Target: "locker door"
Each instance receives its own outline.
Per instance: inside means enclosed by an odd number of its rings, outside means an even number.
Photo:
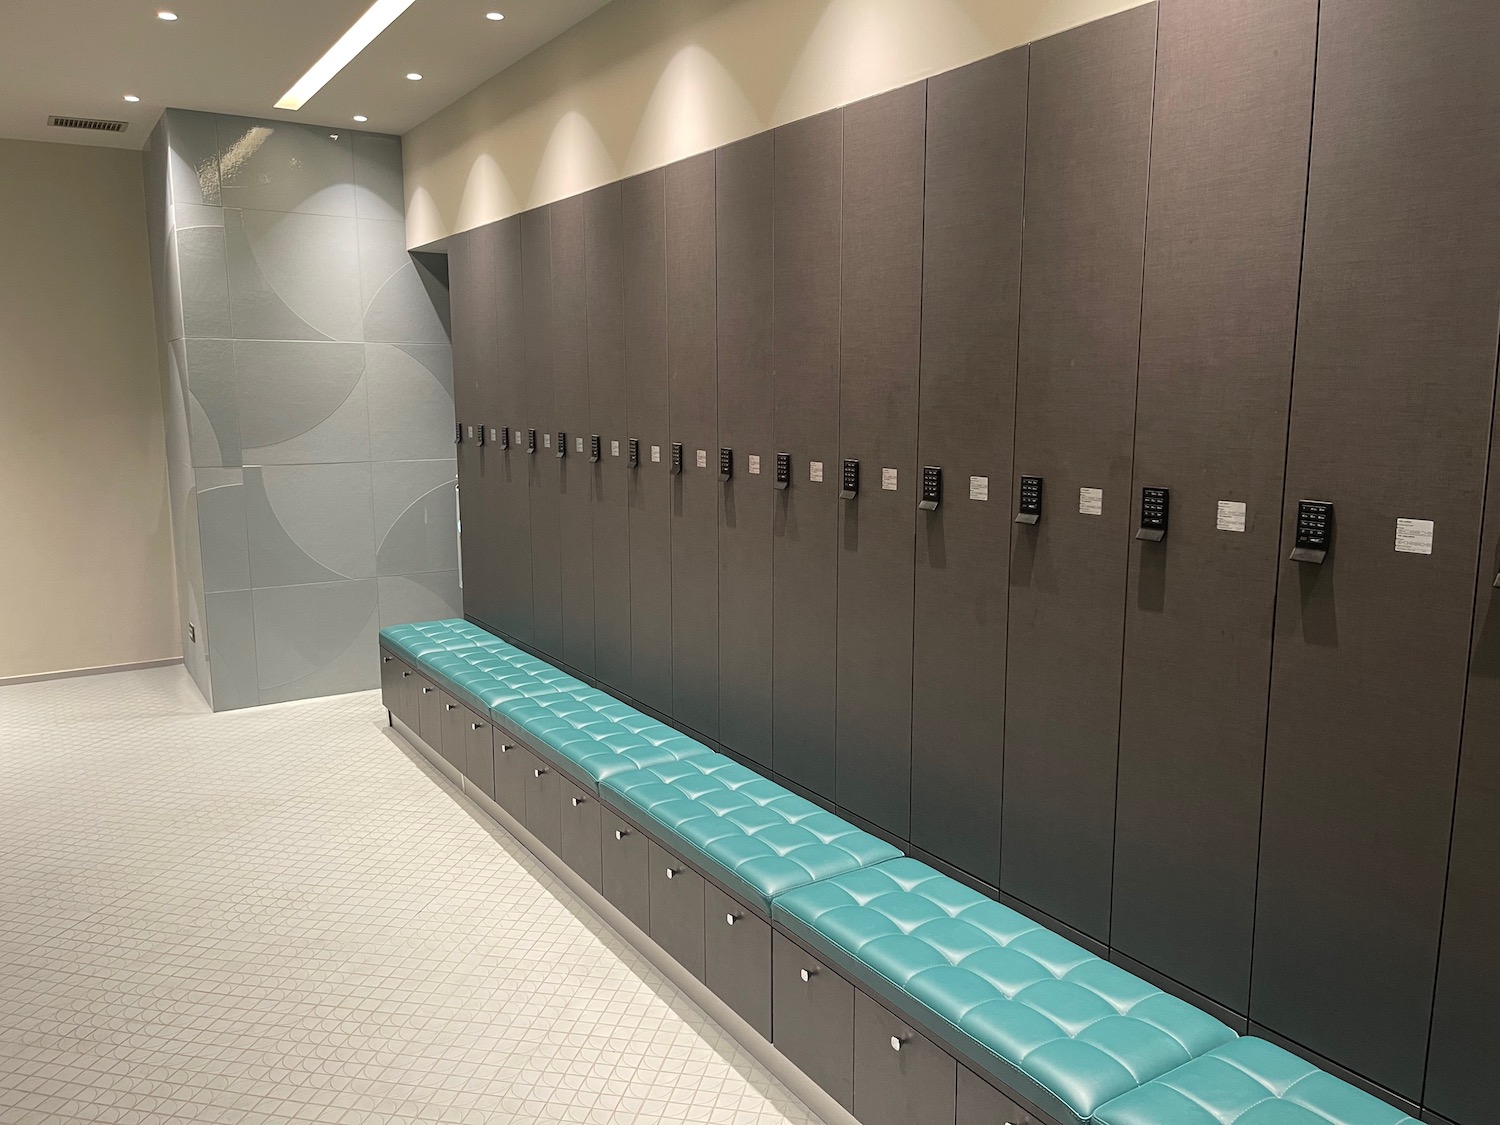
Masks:
[[[551,209],[543,207],[521,215],[521,262],[524,319],[523,328],[527,406],[523,429],[536,431],[536,451],[528,456],[523,435],[522,452],[528,466],[533,624],[532,642],[543,654],[563,660],[562,636],[560,491],[561,471],[552,442],[557,423],[553,353],[553,304],[551,258]]]
[[[1097,939],[1108,937],[1125,586],[1132,505],[1129,497],[1156,30],[1156,5],[1148,4],[1035,43],[1031,46],[1015,457],[1015,473],[1044,477],[1044,512],[1036,525],[1013,525],[1008,638],[1000,889]]]
[[[765,768],[772,767],[772,523],[775,467],[772,341],[772,215],[774,184],[774,134],[765,133],[717,150],[718,368],[719,443],[734,450],[734,475],[721,491],[718,535],[719,687],[719,741]]]
[[[487,482],[493,482],[494,490],[486,493],[497,510],[498,535],[493,563],[499,598],[496,624],[500,631],[523,643],[530,643],[533,635],[530,468],[532,459],[525,454],[524,433],[530,418],[524,324],[525,320],[520,217],[496,223],[494,236],[497,356],[494,382],[496,399],[491,411],[494,426],[507,425],[512,431],[507,450],[486,447]]]
[[[1026,118],[1027,48],[1020,48],[929,80],[918,465],[941,468],[943,495],[937,510],[916,516],[911,843],[994,886],[999,879],[999,826],[1011,492]]]
[[[489,424],[497,343],[495,313],[494,255],[491,250],[496,228],[492,225],[456,235],[449,257],[450,299],[452,316],[454,412],[466,435],[456,450],[463,532],[462,543],[465,612],[481,622],[498,626],[504,594],[499,584],[497,561],[503,540],[499,509],[493,502],[491,482],[486,478],[493,467],[486,447],[480,446],[474,435],[474,426]]]
[[[1460,0],[1421,8],[1395,0],[1322,0],[1301,299],[1294,372],[1283,541],[1287,547],[1299,497],[1335,502],[1334,544],[1324,565],[1282,561],[1275,631],[1250,1018],[1413,1101],[1422,1094],[1451,833],[1494,392],[1500,259],[1500,89],[1500,8],[1486,0]],[[1397,519],[1433,520],[1431,555],[1396,550]]]
[[[840,374],[840,458],[859,459],[862,474],[857,498],[840,503],[837,618],[837,803],[904,839],[910,834],[913,560],[916,513],[916,454],[922,284],[922,214],[925,159],[926,83],[918,83],[845,108],[844,123],[843,230]]]
[[[595,605],[592,518],[592,483],[594,475],[587,453],[591,422],[589,396],[586,258],[586,209],[583,197],[574,197],[552,205],[551,238],[553,357],[557,430],[563,434],[566,447],[553,449],[558,478],[562,659],[570,668],[592,678],[595,670]]]
[[[717,530],[719,498],[715,323],[715,284],[714,157],[710,152],[666,168],[666,244],[670,441],[684,445],[683,472],[670,478],[672,585],[672,717],[711,739],[718,734],[718,659]]]
[[[585,195],[590,435],[600,435],[601,461],[591,466],[596,675],[603,683],[625,694],[631,694],[630,551],[628,493],[630,474],[626,466],[626,393],[624,360],[623,275],[620,185],[613,184]]]
[[[827,799],[834,795],[834,727],[837,654],[836,638],[839,399],[840,271],[843,110],[837,110],[780,127],[775,134],[773,286],[775,441],[777,451],[790,453],[790,487],[773,497],[773,763],[775,771]],[[821,467],[820,481],[811,480],[813,463]]]
[[[1241,1014],[1247,1013],[1272,619],[1280,537],[1279,525],[1311,118],[1317,0],[1275,0],[1251,5],[1162,0],[1159,42],[1132,503],[1143,486],[1171,488],[1171,526],[1164,542],[1133,542],[1128,586],[1111,943],[1121,951]]]
[[[492,800],[496,800],[495,775],[495,749],[492,729],[489,723],[478,715],[464,707],[465,733],[465,752],[464,773],[477,789]]]
[[[639,441],[640,466],[626,470],[628,478],[632,673],[633,697],[662,713],[670,713],[672,704],[672,583],[670,539],[671,480],[666,459],[652,461],[652,450],[669,450],[664,226],[665,222],[665,173],[657,170],[625,181],[622,186],[627,433]]]

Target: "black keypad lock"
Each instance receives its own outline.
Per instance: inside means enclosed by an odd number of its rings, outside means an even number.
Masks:
[[[921,498],[919,504],[919,510],[933,511],[937,510],[941,501],[942,479],[942,471],[940,467],[927,466],[922,469],[921,478]]]
[[[670,475],[680,475],[683,468],[683,445],[680,443],[673,443],[671,448]]]
[[[628,438],[628,466],[633,469],[639,465],[639,440],[634,438]]]
[[[1168,526],[1169,500],[1169,489],[1146,487],[1142,489],[1140,527],[1136,534],[1138,540],[1160,542],[1165,538]]]
[[[591,463],[598,463],[601,459],[601,446],[602,444],[600,435],[591,435],[590,442],[590,454],[589,459]]]
[[[463,440],[463,424],[460,422],[456,422],[455,427],[455,444],[461,444]]]
[[[856,499],[859,489],[859,461],[855,459],[844,459],[842,464],[840,499]]]
[[[733,470],[733,449],[721,447],[719,453],[719,480],[726,483],[731,479]]]
[[[476,426],[475,434],[476,444],[482,448],[486,443],[486,429],[485,424],[481,423]]]
[[[791,458],[789,453],[777,453],[776,458],[774,487],[778,490],[788,490],[791,480]]]
[[[1333,506],[1331,502],[1304,500],[1299,501],[1294,549],[1290,557],[1295,561],[1320,564],[1324,561],[1331,546],[1333,530]]]
[[[1036,476],[1022,476],[1020,481],[1019,510],[1014,522],[1020,524],[1028,524],[1033,525],[1039,522],[1042,511],[1043,487],[1043,478]]]
[[[556,458],[564,458],[567,453],[567,444],[568,438],[565,432],[559,431],[556,435],[556,440],[557,444],[555,454]]]
[[[497,433],[498,445],[501,450],[508,450],[510,446],[510,432],[507,426],[500,426],[496,432]]]
[[[526,453],[533,455],[537,452],[537,431],[534,429],[527,429],[527,446]]]

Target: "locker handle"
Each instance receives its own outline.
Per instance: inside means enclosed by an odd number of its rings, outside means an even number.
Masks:
[[[580,807],[584,802],[586,798],[579,797],[574,797],[570,799],[573,807]]]
[[[534,776],[539,778],[548,772],[547,770],[542,768],[534,769]]]
[[[817,975],[817,970],[804,968],[800,972],[800,977],[803,982],[810,982],[813,976]]]
[[[502,744],[500,748],[502,753],[508,753],[512,746]]]
[[[679,869],[674,869],[670,866],[665,869],[666,876],[669,880],[675,878],[675,875],[679,873]]]
[[[731,926],[735,925],[741,916],[733,913],[726,913],[726,923]]]
[[[388,663],[392,662],[393,658],[389,656],[382,656],[382,663]]]
[[[444,705],[446,711],[451,711],[456,709],[457,705],[449,703]]]
[[[410,671],[403,671],[402,674],[403,678],[410,677],[413,673]]]
[[[481,728],[481,724],[473,723],[475,724],[471,724],[471,730],[478,732]]]
[[[433,693],[435,689],[431,687],[425,686],[421,689],[423,694],[429,694]]]
[[[907,1040],[904,1037],[892,1036],[890,1042],[892,1049],[899,1052]]]
[[[615,830],[614,834],[617,841],[621,841],[629,834],[628,830]]]

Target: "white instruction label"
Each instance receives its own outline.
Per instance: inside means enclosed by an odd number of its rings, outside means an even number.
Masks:
[[[969,481],[969,496],[970,500],[985,501],[989,500],[989,478],[984,476],[970,476]]]
[[[1434,521],[1401,518],[1397,520],[1395,546],[1396,552],[1431,555],[1433,550]]]
[[[620,456],[620,442],[616,440],[611,440],[611,450],[612,456],[616,457]]]
[[[543,438],[544,448],[551,448],[551,433],[544,433]]]
[[[696,451],[696,466],[699,468],[707,468],[707,455],[706,450],[700,449]]]
[[[882,475],[881,477],[883,490],[898,490],[898,470],[894,468],[882,468]]]
[[[1220,500],[1217,506],[1217,529],[1221,531],[1242,533],[1246,531],[1247,521],[1247,506],[1245,502],[1226,501]]]
[[[651,447],[651,458],[652,462],[660,462],[661,458],[661,448],[658,444]]]
[[[515,432],[515,440],[517,444],[521,443],[523,439],[522,431],[518,429]]]
[[[1103,514],[1103,490],[1099,488],[1082,487],[1079,492],[1079,514],[1098,516]]]
[[[811,482],[822,482],[824,478],[824,466],[822,461],[811,461],[809,464],[809,478]]]
[[[761,471],[761,458],[757,455],[749,455],[748,460],[748,471],[752,474],[759,474]]]
[[[490,438],[492,443],[498,441],[498,432],[497,428],[492,427],[490,431]]]
[[[576,452],[581,453],[584,451],[584,439],[580,437],[576,439]]]

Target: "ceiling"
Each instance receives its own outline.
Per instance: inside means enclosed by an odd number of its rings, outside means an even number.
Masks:
[[[372,0],[0,0],[0,137],[141,149],[163,108],[177,107],[401,134],[602,7],[610,0],[418,0],[297,113],[275,110],[272,104],[360,17]],[[49,114],[126,120],[129,129],[119,135],[48,127]],[[175,23],[156,18],[161,7],[178,13]],[[505,13],[502,22],[485,19],[489,10]],[[409,70],[423,74],[422,82],[407,81]],[[369,122],[355,126],[354,114],[368,115]],[[124,102],[126,93],[141,97],[137,105]]]

